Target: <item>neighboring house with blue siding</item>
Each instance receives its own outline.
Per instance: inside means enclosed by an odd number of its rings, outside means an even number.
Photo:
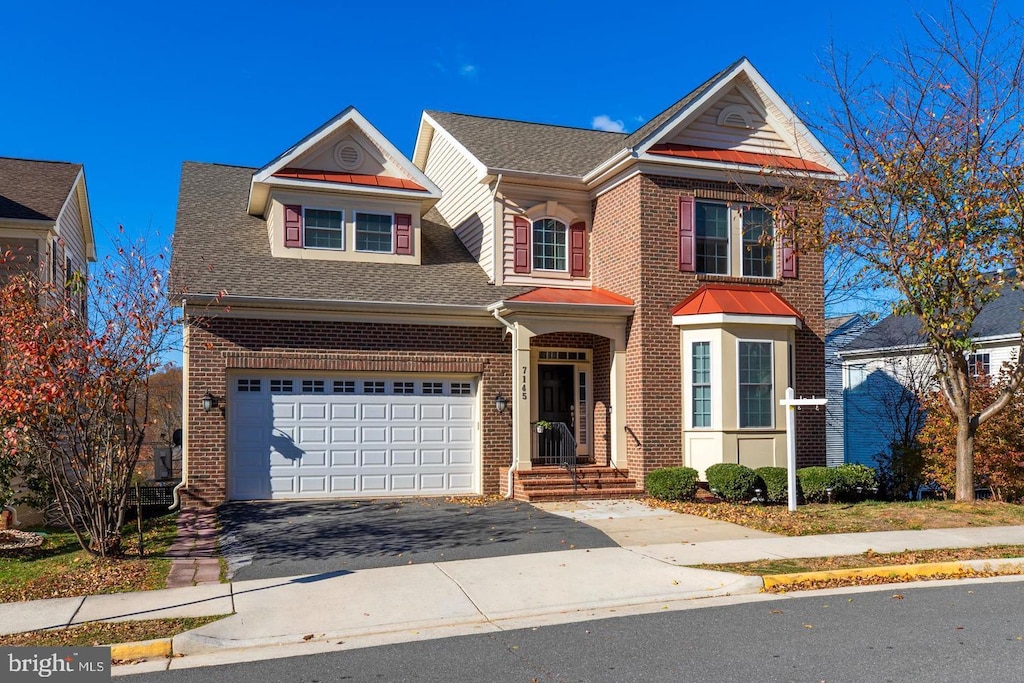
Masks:
[[[919,319],[914,316],[892,315],[860,334],[837,353],[842,365],[844,454],[845,462],[874,466],[876,456],[889,448],[890,444],[911,439],[920,427],[923,420],[917,396],[933,389],[934,361],[926,349]],[[982,309],[971,329],[974,346],[968,357],[969,370],[976,375],[998,375],[1003,364],[1015,361],[1021,351],[1024,293],[1007,283],[998,297]]]
[[[837,353],[872,325],[868,317],[857,314],[851,314],[837,317],[826,318],[825,361],[826,413],[826,464],[833,467],[844,463],[844,412],[843,373],[842,362]]]

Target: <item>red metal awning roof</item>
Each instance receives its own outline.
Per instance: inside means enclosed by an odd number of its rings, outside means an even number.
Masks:
[[[772,290],[761,287],[743,287],[724,285],[705,284],[675,307],[672,312],[673,316],[699,315],[706,314],[751,315],[793,317],[803,321],[803,316],[781,296]]]
[[[818,163],[795,157],[721,149],[709,148],[700,146],[665,143],[653,146],[648,150],[650,154],[683,158],[688,158],[786,169],[825,173],[835,175],[834,171]]]
[[[630,299],[599,288],[587,290],[541,287],[508,299],[509,302],[526,303],[554,303],[558,304],[631,306],[634,302]]]
[[[274,177],[290,178],[344,184],[421,191],[426,192],[425,188],[410,180],[384,176],[347,174],[330,171],[294,168],[289,167],[274,173]]]

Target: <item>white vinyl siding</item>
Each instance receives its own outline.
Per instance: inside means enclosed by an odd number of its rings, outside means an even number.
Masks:
[[[493,276],[494,254],[494,232],[493,207],[490,188],[485,184],[480,183],[476,167],[443,134],[435,133],[432,139],[424,172],[442,191],[442,197],[436,205],[438,211],[489,277]]]
[[[57,281],[62,282],[69,274],[63,273],[68,258],[70,258],[73,272],[80,272],[83,276],[88,274],[88,270],[82,214],[77,191],[72,193],[57,219],[57,232],[63,242],[62,254],[58,269],[60,273]]]
[[[758,153],[777,154],[788,156],[798,156],[749,101],[735,88],[724,95],[671,140],[671,143]],[[740,105],[745,108],[751,120],[752,129],[718,125],[718,117],[722,109],[731,105]]]

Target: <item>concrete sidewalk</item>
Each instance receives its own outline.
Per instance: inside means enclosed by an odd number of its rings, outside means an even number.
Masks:
[[[743,539],[570,550],[251,581],[144,592],[0,604],[0,633],[11,633],[94,621],[233,614],[226,618],[173,638],[173,651],[190,657],[172,660],[175,666],[297,654],[295,648],[309,653],[345,642],[347,647],[492,631],[529,625],[585,620],[599,613],[608,616],[675,607],[698,598],[744,595],[753,600],[763,585],[760,578],[698,569],[691,565],[779,558],[830,556],[918,549],[1024,544],[1024,526]]]

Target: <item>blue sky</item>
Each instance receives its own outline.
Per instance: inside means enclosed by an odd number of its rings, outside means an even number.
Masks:
[[[101,256],[118,224],[155,245],[165,243],[173,230],[180,166],[185,159],[259,167],[351,103],[401,150],[410,156],[421,110],[434,109],[585,127],[598,121],[632,130],[738,57],[746,55],[783,97],[798,110],[819,106],[827,92],[814,81],[822,75],[818,63],[830,41],[861,56],[889,48],[900,35],[916,36],[915,11],[942,12],[945,1],[863,0],[856,2],[662,2],[402,2],[224,2],[123,3],[54,1],[6,3],[0,28],[0,155],[84,162]],[[1024,0],[1000,4],[1005,11],[1020,15]],[[965,5],[982,11],[986,1]]]

